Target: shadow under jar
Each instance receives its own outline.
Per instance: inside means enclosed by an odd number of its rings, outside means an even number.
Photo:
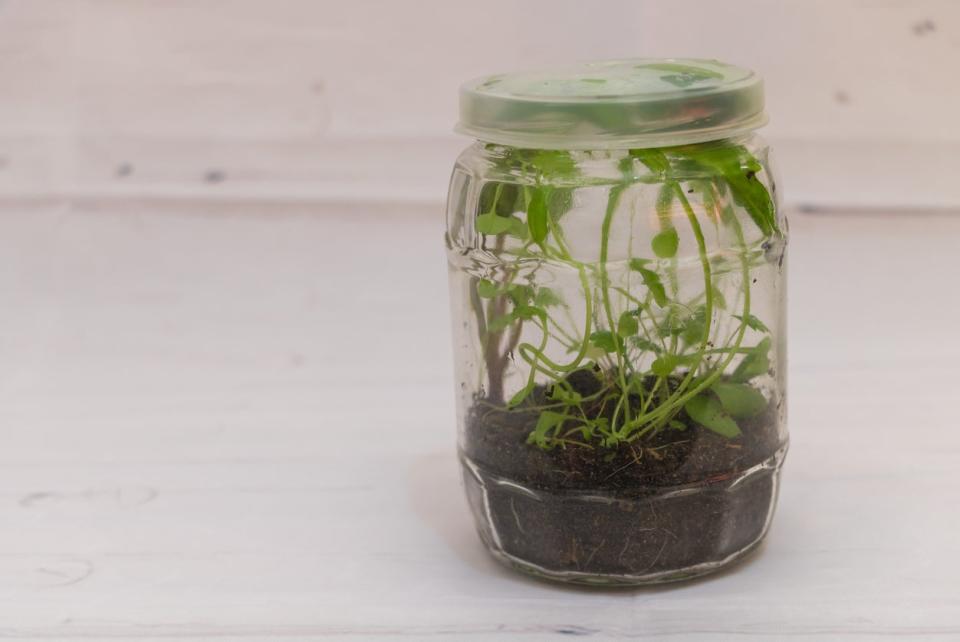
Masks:
[[[754,549],[770,528],[787,441],[785,421],[785,272],[786,222],[779,210],[766,144],[751,132],[765,123],[762,82],[753,72],[714,61],[637,59],[584,64],[567,68],[493,76],[466,83],[461,90],[459,131],[478,139],[457,159],[450,185],[447,222],[460,453],[468,501],[484,544],[501,562],[544,578],[588,584],[646,584],[683,579],[718,570]]]

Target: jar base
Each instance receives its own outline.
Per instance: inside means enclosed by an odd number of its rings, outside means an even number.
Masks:
[[[724,569],[755,551],[768,531],[776,506],[780,472],[787,449],[786,444],[759,464],[728,478],[668,487],[645,487],[622,491],[577,491],[533,488],[487,471],[461,452],[461,461],[466,493],[482,541],[498,562],[538,578],[574,584],[611,587],[649,585],[692,579]]]

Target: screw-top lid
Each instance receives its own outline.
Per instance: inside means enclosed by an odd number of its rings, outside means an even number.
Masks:
[[[553,69],[492,75],[467,82],[460,89],[460,120],[456,131],[484,141],[519,147],[547,149],[590,149],[655,147],[713,140],[752,130],[766,124],[762,79],[750,70],[711,60],[685,59],[628,59],[585,63]]]

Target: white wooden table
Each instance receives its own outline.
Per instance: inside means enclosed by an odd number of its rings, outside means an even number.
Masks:
[[[549,639],[559,635],[690,640],[922,637],[960,640],[960,303],[960,215],[795,214],[791,220],[790,293],[790,426],[792,437],[778,515],[762,553],[733,570],[702,581],[650,590],[586,591],[536,582],[498,567],[482,550],[465,507],[456,467],[445,264],[439,209],[316,213],[305,208],[190,204],[6,202],[0,213],[0,637],[30,639],[160,639],[471,638]]]

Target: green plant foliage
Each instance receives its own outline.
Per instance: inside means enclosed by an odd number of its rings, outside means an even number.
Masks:
[[[500,216],[494,213],[486,213],[478,216],[475,224],[478,232],[487,235],[499,235],[511,229],[512,217],[508,217]]]
[[[684,148],[686,156],[722,177],[730,191],[736,204],[741,205],[766,237],[780,232],[776,220],[775,205],[766,187],[756,176],[764,169],[759,161],[741,146],[722,144],[708,144]]]
[[[659,357],[652,362],[651,367],[651,372],[660,377],[667,377],[671,375],[679,364],[679,360],[677,356],[672,354],[668,354]]]
[[[616,352],[618,348],[617,343],[613,333],[609,331],[598,331],[591,333],[590,340],[593,345],[601,350],[609,353]]]
[[[544,189],[534,189],[532,192],[528,206],[527,213],[527,222],[530,234],[530,238],[536,243],[542,243],[546,238],[548,230],[547,223],[548,214],[547,211],[547,201]]]
[[[618,322],[617,329],[618,334],[622,337],[627,337],[638,334],[639,329],[639,323],[635,314],[630,311],[625,311],[620,317]]]
[[[767,373],[770,367],[769,352],[771,343],[769,337],[763,339],[760,343],[749,351],[744,357],[733,373],[732,378],[735,382],[746,382],[753,378]]]
[[[632,259],[630,262],[631,269],[639,272],[645,285],[649,290],[655,301],[660,307],[665,307],[668,301],[665,288],[658,274],[644,266],[650,262],[644,259]]]
[[[675,228],[671,227],[660,232],[654,236],[651,242],[652,249],[658,258],[671,258],[677,255],[679,240],[679,236]]]
[[[534,429],[528,438],[528,443],[535,444],[543,448],[548,448],[552,445],[548,437],[548,433],[559,428],[567,417],[565,414],[547,410],[541,413]]]
[[[508,217],[518,211],[522,210],[522,191],[516,184],[491,182],[484,185],[479,198],[478,209],[479,213],[493,213],[503,217]]]
[[[515,306],[521,306],[525,305],[533,299],[534,295],[534,290],[531,286],[523,284],[512,284],[506,287],[506,293]]]
[[[477,290],[480,297],[485,298],[492,298],[498,295],[499,291],[497,285],[491,281],[483,278],[477,285]]]
[[[553,290],[545,286],[539,288],[534,298],[535,305],[545,308],[563,305],[564,303],[560,296]]]
[[[576,164],[569,152],[562,150],[535,150],[529,156],[529,163],[536,172],[545,177],[558,180],[571,178],[577,176],[577,169]]]
[[[769,328],[759,319],[751,313],[745,316],[733,315],[734,318],[746,323],[748,327],[759,332],[768,333],[770,332]]]
[[[555,188],[550,189],[547,198],[547,204],[548,212],[552,220],[556,222],[574,206],[573,190],[569,188]]]
[[[708,395],[698,395],[686,402],[684,409],[693,420],[704,427],[725,437],[732,438],[739,436],[741,431],[738,425],[724,409],[717,399]]]
[[[522,403],[529,395],[533,391],[533,386],[528,384],[528,385],[521,389],[510,399],[508,403],[508,407],[514,407]]]
[[[717,396],[724,410],[734,418],[747,418],[755,416],[765,409],[768,402],[762,393],[755,388],[747,384],[724,382],[714,383],[712,390]]]
[[[692,345],[701,343],[705,338],[707,326],[706,319],[706,306],[702,305],[697,307],[693,313],[684,321],[680,334],[685,343]]]
[[[658,149],[648,149],[633,149],[629,151],[630,156],[636,159],[646,166],[651,173],[658,174],[664,174],[669,172],[671,168],[670,162],[664,152]]]
[[[740,425],[765,412],[771,403],[758,388],[771,367],[769,326],[751,312],[751,283],[760,241],[747,241],[743,226],[754,225],[764,240],[780,234],[773,199],[761,178],[765,178],[763,165],[739,144],[721,141],[679,147],[631,150],[618,159],[620,182],[605,183],[608,199],[599,240],[600,258],[590,261],[572,256],[565,229],[580,187],[597,187],[595,180],[580,176],[575,154],[563,151],[496,148],[502,175],[517,176],[516,183],[487,183],[480,192],[475,225],[478,233],[495,239],[482,247],[512,253],[526,267],[476,280],[475,303],[491,378],[503,375],[509,363],[526,367],[527,379],[503,405],[536,418],[526,443],[541,449],[577,447],[613,449],[667,430],[683,431],[699,426],[731,440],[742,436]],[[619,201],[631,186],[656,191],[655,233],[647,237],[654,258],[614,255],[626,239],[612,238],[613,220],[629,208]],[[538,266],[548,262],[580,280],[582,300],[564,300],[555,289],[538,283]],[[678,257],[682,227],[696,245],[693,266],[700,265],[699,292],[678,277],[678,265],[687,265],[691,257]],[[739,253],[708,254],[710,235],[725,227],[728,238],[740,239]],[[664,81],[681,86],[705,80],[700,70],[675,68],[666,63]],[[757,341],[748,331],[762,334]]]

